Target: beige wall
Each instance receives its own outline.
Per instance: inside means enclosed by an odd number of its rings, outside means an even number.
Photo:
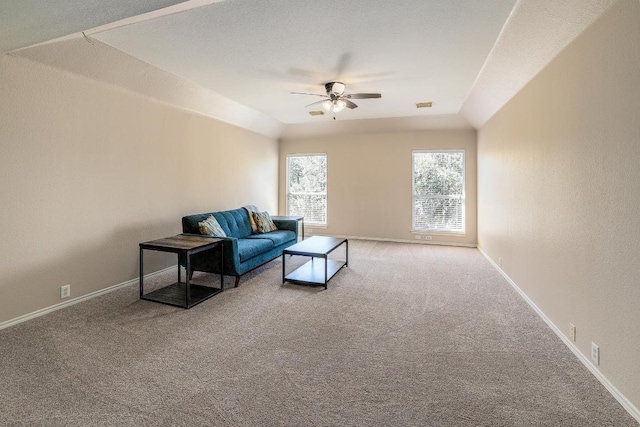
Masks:
[[[466,149],[466,234],[462,236],[433,235],[433,243],[476,245],[476,134],[474,130],[437,130],[417,132],[344,135],[305,139],[282,140],[280,144],[280,187],[279,210],[283,215],[286,210],[286,156],[290,154],[313,153],[326,153],[328,165],[328,208],[326,229],[317,228],[312,231],[316,234],[416,241],[411,231],[412,221],[412,149]]]
[[[502,257],[502,269],[565,335],[569,336],[569,322],[577,326],[577,349],[589,358],[591,341],[599,345],[601,353],[600,371],[636,408],[640,407],[640,221],[639,217],[640,193],[640,1],[624,0],[617,4],[564,51],[481,129],[478,136],[478,245],[496,262]]]
[[[113,87],[14,56],[5,55],[0,60],[0,221],[2,225],[0,268],[0,323],[60,302],[60,285],[71,284],[73,298],[135,278],[138,273],[138,242],[181,233],[181,216],[188,214],[255,204],[274,213],[277,209],[278,141],[211,119],[188,113]],[[167,266],[169,261],[165,258],[149,263],[149,271]]]

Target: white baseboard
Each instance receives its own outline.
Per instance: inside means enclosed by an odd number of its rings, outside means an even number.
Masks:
[[[403,243],[417,244],[428,245],[451,246],[464,247],[476,248],[478,246],[475,244],[460,243],[450,242],[437,242],[420,240],[398,239],[385,238],[373,237],[351,236],[343,235],[332,235],[332,237],[336,237],[357,240],[380,241]],[[314,234],[312,235],[306,235],[305,238],[312,237],[313,235],[322,236],[321,234]]]
[[[0,323],[0,330],[26,321],[81,302],[103,295],[124,287],[132,285],[139,285],[139,277],[131,280],[102,289],[94,292],[59,303],[18,317],[4,322]],[[177,265],[176,265],[148,274],[144,276],[145,279],[154,277],[154,276],[168,272],[172,270],[177,271]]]
[[[605,387],[609,392],[623,407],[634,419],[640,423],[640,410],[633,405],[591,362],[588,357],[583,354],[576,346],[536,305],[517,285],[488,255],[479,245],[478,249],[482,254],[493,266],[508,282],[518,293],[534,310],[563,342],[589,370]]]

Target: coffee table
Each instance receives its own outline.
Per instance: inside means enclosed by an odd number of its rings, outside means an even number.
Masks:
[[[289,282],[306,285],[323,285],[326,290],[328,282],[343,267],[348,267],[348,240],[345,238],[341,238],[325,236],[314,236],[283,250],[282,261],[283,268],[282,273],[282,283]],[[293,255],[310,257],[312,259],[286,276],[286,255]],[[328,259],[328,255],[343,244],[345,244],[345,261],[339,261]]]
[[[223,291],[224,278],[222,274],[220,278],[220,289],[191,283],[191,255],[217,247],[220,252],[220,271],[223,272],[223,262],[222,239],[189,235],[178,235],[147,242],[140,243],[140,299],[152,301],[188,309]],[[172,284],[144,295],[143,253],[144,249],[149,250],[174,253],[178,254],[178,281]],[[185,282],[181,281],[180,259],[185,259],[186,269]]]

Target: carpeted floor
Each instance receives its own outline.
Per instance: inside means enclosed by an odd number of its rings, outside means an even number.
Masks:
[[[277,260],[245,276],[236,290],[229,277],[226,291],[188,311],[138,299],[138,288],[128,287],[0,331],[0,425],[81,426],[629,426],[638,425],[475,249],[352,240],[350,244],[350,265],[331,280],[328,290],[281,283],[281,260]],[[215,284],[218,276],[195,273],[194,282]],[[287,267],[302,263],[304,258],[287,259]],[[175,277],[155,278],[156,286]]]

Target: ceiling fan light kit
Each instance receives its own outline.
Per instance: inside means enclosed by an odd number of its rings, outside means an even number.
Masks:
[[[292,94],[296,94],[318,96],[325,98],[324,100],[314,102],[306,106],[307,107],[314,105],[321,104],[324,110],[335,113],[342,111],[345,107],[350,109],[354,109],[358,107],[358,105],[349,100],[354,99],[381,98],[381,94],[377,93],[365,93],[345,94],[346,85],[341,82],[329,82],[325,84],[326,95],[316,94],[310,93],[292,92]]]
[[[335,100],[325,100],[322,104],[323,108],[327,111],[331,111],[335,113],[342,111],[345,108],[346,104],[343,100],[339,99]]]

